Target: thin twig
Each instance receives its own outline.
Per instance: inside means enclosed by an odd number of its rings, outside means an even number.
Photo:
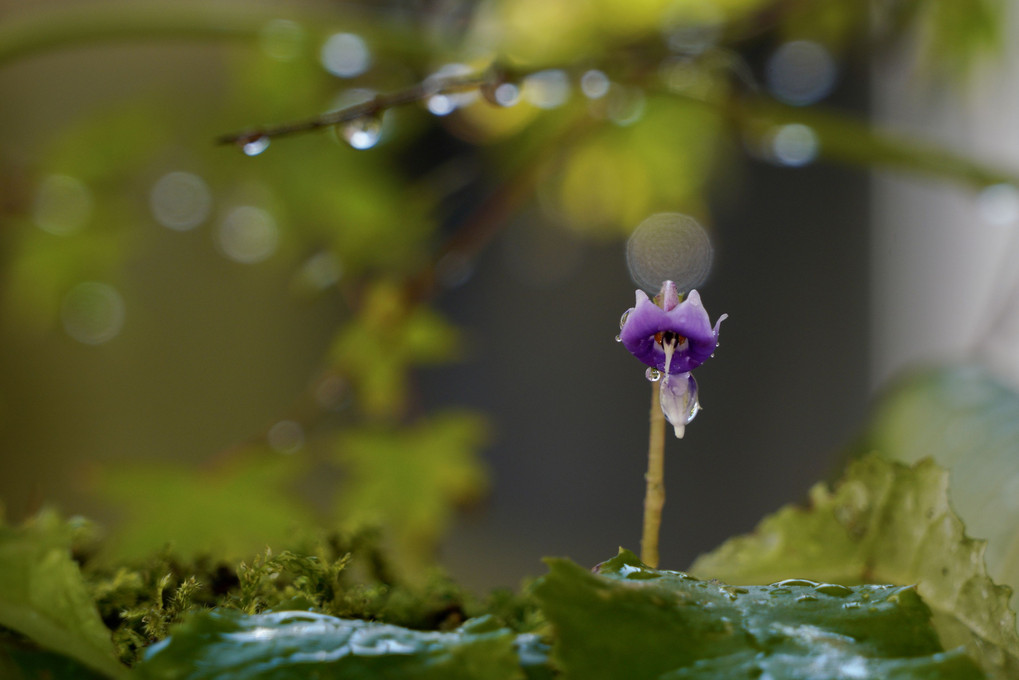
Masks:
[[[376,117],[389,109],[426,100],[434,95],[453,94],[474,90],[498,81],[499,77],[493,71],[465,76],[433,77],[405,89],[390,93],[378,94],[370,100],[311,118],[288,123],[254,128],[241,132],[225,134],[218,137],[215,143],[241,145],[260,139],[274,138],[308,132],[365,118]]]
[[[662,511],[665,501],[664,470],[665,416],[660,406],[659,387],[658,383],[652,383],[652,392],[648,457],[648,470],[646,474],[646,493],[644,507],[643,530],[641,546],[641,561],[650,567],[657,568],[659,563],[659,539]]]

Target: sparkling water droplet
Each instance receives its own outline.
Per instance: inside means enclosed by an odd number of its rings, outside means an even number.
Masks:
[[[622,315],[619,322],[621,330],[623,328],[628,317],[632,310],[626,310]]]
[[[621,342],[621,337],[620,335],[616,335],[615,337],[615,341],[617,342]]]
[[[255,156],[260,154],[266,150],[270,144],[270,140],[268,136],[264,135],[256,135],[241,139],[238,143],[243,153],[248,156]]]
[[[516,84],[509,82],[492,82],[483,84],[479,89],[485,100],[494,105],[502,107],[509,107],[514,105],[520,100],[520,89]]]
[[[657,382],[661,377],[661,373],[657,368],[650,367],[645,371],[645,376],[649,381],[653,382]]]
[[[378,115],[366,115],[342,124],[338,129],[341,136],[353,149],[362,150],[374,147],[380,140],[382,129],[382,117]]]
[[[453,97],[445,94],[436,94],[427,99],[426,106],[431,113],[437,116],[445,116],[450,114],[457,109],[457,103]]]

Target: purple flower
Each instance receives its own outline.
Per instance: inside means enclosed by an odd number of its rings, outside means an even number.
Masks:
[[[720,323],[728,315],[722,315],[712,327],[707,313],[696,290],[691,290],[685,300],[681,302],[675,285],[672,281],[665,281],[657,298],[659,305],[652,301],[643,290],[636,290],[636,306],[625,312],[621,324],[620,339],[626,349],[644,363],[666,374],[686,373],[697,367],[709,358],[716,349]]]
[[[652,379],[660,378],[660,400],[662,411],[673,426],[677,437],[683,437],[686,424],[693,420],[700,407],[697,398],[697,384],[690,372],[709,358],[716,349],[720,323],[728,316],[723,314],[712,327],[697,290],[691,290],[685,300],[681,301],[675,283],[667,280],[653,302],[642,290],[636,290],[636,305],[623,314],[619,339],[632,354],[650,367],[647,375]]]

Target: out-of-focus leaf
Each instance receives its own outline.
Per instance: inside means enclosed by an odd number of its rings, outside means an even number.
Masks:
[[[875,130],[863,121],[846,114],[814,107],[787,107],[765,99],[749,100],[734,112],[751,145],[759,146],[769,140],[780,126],[793,123],[809,126],[818,137],[820,156],[835,161],[870,167],[897,170],[962,182],[978,187],[1001,183],[1018,184],[1019,177],[1014,173],[981,163],[928,142],[888,131]]]
[[[74,659],[53,652],[22,648],[0,640],[0,676],[6,680],[103,680],[109,677],[94,670]]]
[[[485,423],[476,413],[448,412],[433,416],[410,427],[399,430],[388,428],[367,428],[343,433],[338,440],[337,457],[348,474],[339,495],[337,511],[341,524],[348,526],[383,526],[395,540],[399,561],[413,569],[432,559],[437,542],[448,525],[455,507],[477,500],[486,488],[486,473],[477,453],[486,440]]]
[[[910,464],[928,456],[949,471],[949,496],[969,534],[987,540],[986,559],[989,574],[998,582],[1019,589],[1019,425],[1019,394],[978,366],[957,366],[931,369],[905,377],[888,391],[878,403],[875,418],[861,446],[864,451],[874,451],[886,458]]]
[[[371,416],[391,416],[399,414],[404,407],[409,369],[416,365],[439,362],[453,358],[458,345],[458,335],[455,329],[434,311],[410,301],[400,287],[391,282],[381,282],[366,294],[360,314],[341,330],[331,349],[331,359],[340,372],[352,383],[358,393],[358,405]]]
[[[228,677],[238,680],[272,679],[283,680],[308,678],[420,680],[511,680],[524,678],[514,647],[515,634],[485,618],[472,621],[453,632],[419,632],[391,625],[331,617],[315,613],[290,611],[249,616],[232,611],[220,610],[196,614],[174,631],[170,639],[153,647],[137,669],[140,679],[198,680]]]
[[[124,558],[141,557],[171,545],[177,553],[187,556],[212,554],[221,559],[242,558],[259,552],[267,545],[280,545],[293,538],[296,528],[314,526],[314,518],[286,492],[286,486],[304,470],[298,458],[278,456],[243,456],[215,469],[202,469],[166,463],[120,464],[103,468],[96,473],[96,495],[119,511],[125,519],[111,541],[114,552]]]
[[[71,534],[69,527],[52,512],[44,512],[20,528],[0,527],[0,625],[17,631],[41,646],[76,660],[84,665],[109,677],[122,677],[125,669],[115,660],[109,632],[103,624],[83,580],[77,564],[72,560],[70,552]],[[13,656],[11,661],[24,671],[26,667]]]
[[[715,112],[699,103],[661,96],[647,97],[637,90],[617,93],[619,98],[602,103],[620,109],[615,115],[633,115],[634,120],[624,125],[605,123],[596,131],[569,148],[550,172],[551,180],[545,187],[544,195],[552,210],[579,231],[625,235],[648,214],[658,211],[679,209],[696,213],[702,210],[702,194],[715,166],[722,120]]]
[[[715,581],[702,581],[683,573],[647,568],[630,552],[621,550],[617,557],[597,567],[594,574],[564,559],[549,560],[550,573],[540,580],[534,591],[554,630],[554,658],[567,678],[696,679],[773,678],[777,680],[830,680],[834,678],[981,678],[980,669],[960,650],[944,652],[929,621],[930,612],[911,587],[876,585],[852,587],[794,579],[765,586],[731,586]]]
[[[915,584],[918,592],[935,612],[935,624],[945,646],[963,645],[992,678],[1015,678],[1019,672],[1019,637],[1016,633],[1015,616],[1008,606],[1010,589],[993,583],[984,566],[985,542],[968,538],[948,499],[948,473],[928,458],[911,467],[869,456],[852,463],[841,483],[832,490],[822,483],[811,489],[809,507],[786,506],[762,521],[752,534],[731,539],[714,551],[699,558],[690,570],[695,573],[739,584],[767,582],[791,576],[841,583],[869,582]]]
[[[1001,0],[972,0],[962,3],[951,0],[929,0],[925,2],[905,4],[906,11],[912,13],[911,24],[916,30],[921,59],[928,65],[955,75],[964,75],[966,71],[977,59],[997,49],[1002,45],[1007,18],[1007,4]]]

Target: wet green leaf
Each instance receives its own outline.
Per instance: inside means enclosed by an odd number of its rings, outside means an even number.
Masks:
[[[44,648],[56,651],[110,677],[120,677],[125,670],[114,658],[109,632],[103,624],[76,564],[70,554],[71,532],[68,526],[53,513],[44,512],[20,528],[0,527],[0,625],[19,632]],[[24,670],[23,662],[31,665],[39,658],[13,655],[9,660]]]
[[[934,369],[911,375],[892,387],[881,399],[876,416],[861,448],[875,451],[884,457],[911,464],[928,455],[950,472],[949,497],[970,535],[987,539],[986,559],[989,573],[998,581],[1016,588],[1019,584],[1019,460],[1015,453],[1019,448],[1019,394],[977,366]]]
[[[137,667],[139,677],[151,680],[197,680],[228,677],[238,680],[269,678],[276,680],[312,678],[355,680],[360,678],[414,680],[511,680],[524,677],[514,646],[516,636],[508,629],[496,627],[489,619],[474,620],[452,632],[420,632],[386,624],[338,618],[307,612],[282,612],[249,616],[231,611],[220,610],[195,614],[165,642],[152,648],[146,659]]]
[[[715,581],[703,581],[682,573],[647,568],[629,551],[621,551],[617,557],[597,567],[594,574],[564,559],[549,560],[550,573],[539,582],[535,592],[555,632],[554,658],[567,678],[619,678],[720,679],[757,678],[824,680],[835,678],[981,678],[981,670],[960,650],[944,652],[930,623],[930,612],[912,587],[867,585],[852,587],[802,580],[789,580],[766,586],[731,586]]]
[[[1008,609],[1009,588],[996,585],[988,575],[984,563],[985,542],[970,539],[950,506],[947,491],[949,474],[927,458],[911,467],[869,456],[850,464],[843,481],[832,490],[822,483],[810,490],[810,507],[787,506],[762,521],[752,534],[731,539],[693,564],[692,572],[739,584],[769,582],[783,577],[796,576],[840,583],[868,582],[914,584],[926,603],[934,610],[936,627],[946,648],[962,644],[993,678],[1010,678],[1019,673],[1019,638],[1016,634],[1014,613]]]

